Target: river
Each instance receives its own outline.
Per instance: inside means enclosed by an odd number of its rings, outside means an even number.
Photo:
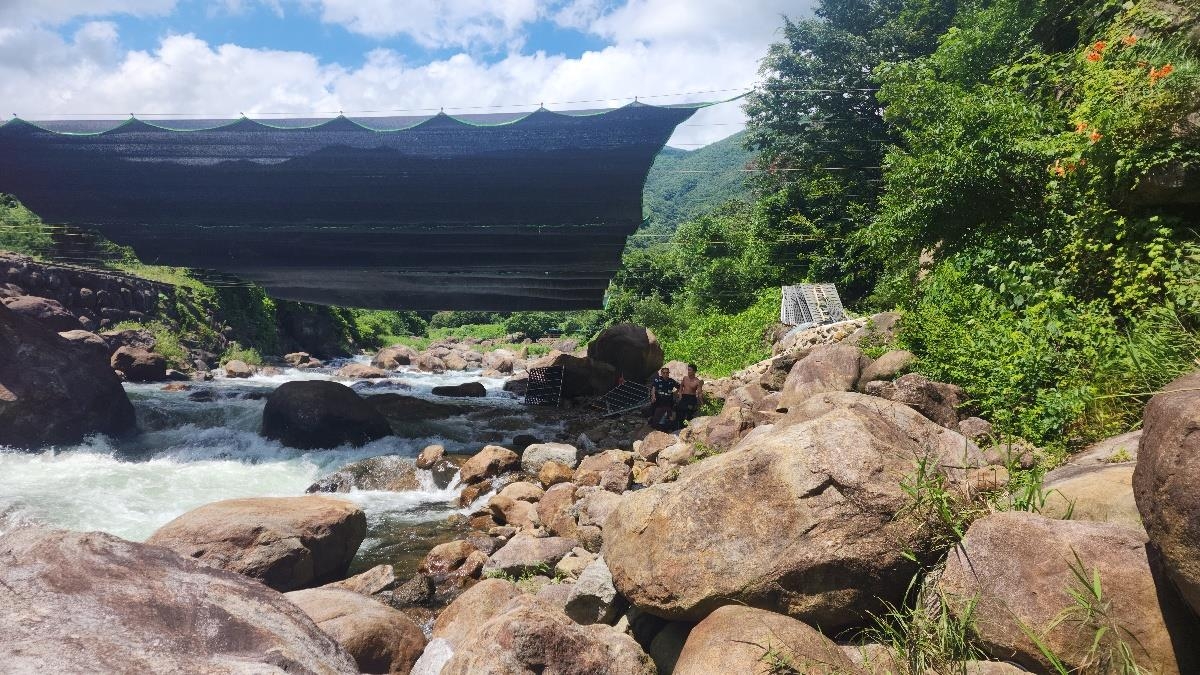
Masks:
[[[387,383],[353,382],[332,375],[346,360],[319,371],[283,369],[280,374],[189,383],[189,391],[165,392],[162,384],[125,384],[136,411],[140,433],[120,440],[97,435],[81,444],[32,452],[0,447],[0,530],[27,521],[76,530],[99,530],[138,542],[145,539],[160,526],[188,510],[210,502],[237,497],[301,495],[316,480],[351,461],[390,453],[414,457],[429,443],[442,443],[450,453],[472,453],[495,439],[499,425],[508,439],[515,433],[530,433],[549,439],[558,429],[555,423],[540,422],[525,412],[520,401],[502,392],[502,379],[482,378],[477,371],[430,374],[408,369],[399,371]],[[356,387],[364,394],[393,392],[470,407],[466,414],[408,425],[405,435],[390,436],[360,447],[313,451],[291,449],[257,435],[266,394],[283,382],[300,379],[333,379]],[[368,516],[368,534],[353,568],[359,570],[381,562],[393,562],[410,569],[431,545],[451,536],[453,529],[445,520],[458,509],[456,485],[438,490],[428,472],[422,472],[423,489],[405,492],[355,491],[342,495],[360,505]],[[448,399],[432,395],[433,386],[481,381],[490,393],[481,399]]]

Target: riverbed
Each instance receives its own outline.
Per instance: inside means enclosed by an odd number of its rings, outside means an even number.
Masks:
[[[440,443],[451,453],[470,454],[496,439],[498,425],[507,438],[519,432],[550,439],[561,427],[528,414],[521,402],[502,391],[503,379],[483,378],[478,371],[432,374],[404,368],[386,382],[353,381],[333,375],[343,360],[320,370],[283,369],[277,374],[189,383],[186,392],[165,391],[163,383],[124,385],[137,413],[139,433],[125,438],[92,437],[81,444],[30,452],[0,447],[0,530],[26,521],[75,530],[98,530],[140,542],[162,525],[190,509],[215,501],[239,497],[303,495],[310,484],[350,462],[377,455],[396,454],[414,458],[427,444]],[[363,446],[311,451],[291,449],[257,435],[266,394],[284,382],[302,379],[331,379],[353,386],[364,395],[393,392],[469,407],[468,413],[406,426],[404,435],[390,436]],[[341,495],[360,505],[368,516],[368,534],[353,568],[360,569],[382,562],[397,562],[406,568],[431,545],[452,535],[446,519],[458,510],[456,483],[440,490],[427,472],[422,472],[423,489],[403,492],[354,491]],[[430,392],[434,386],[481,381],[490,393],[482,399],[439,398]]]

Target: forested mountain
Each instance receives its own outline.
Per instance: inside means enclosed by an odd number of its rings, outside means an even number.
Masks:
[[[653,164],[644,187],[644,214],[651,226],[665,226],[672,230],[680,223],[733,199],[749,198],[748,174],[745,170],[755,154],[744,148],[745,132],[740,132],[721,140],[693,151],[665,147]]]

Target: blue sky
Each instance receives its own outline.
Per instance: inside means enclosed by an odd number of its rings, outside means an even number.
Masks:
[[[30,119],[129,111],[143,114],[301,116],[329,110],[390,110],[445,107],[449,113],[479,106],[527,107],[529,103],[604,99],[596,105],[622,105],[636,95],[650,102],[670,103],[725,98],[755,82],[758,62],[777,33],[783,15],[800,16],[808,10],[805,2],[771,0],[219,0],[0,0],[0,98],[17,114]],[[691,149],[738,131],[745,120],[738,104],[723,104],[701,112],[671,140],[673,145]],[[660,96],[706,90],[731,90],[705,94]],[[591,107],[575,103],[558,108]]]

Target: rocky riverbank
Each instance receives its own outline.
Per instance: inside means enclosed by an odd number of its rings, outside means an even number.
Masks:
[[[262,665],[294,672],[904,673],[1126,672],[1129,664],[1157,674],[1195,672],[1199,576],[1192,568],[1200,542],[1190,488],[1200,477],[1193,440],[1200,421],[1197,375],[1182,378],[1150,401],[1143,430],[1095,446],[1043,477],[1041,452],[1019,439],[1001,438],[965,404],[961,389],[913,373],[913,355],[876,347],[889,342],[897,316],[880,316],[778,336],[772,357],[709,385],[722,404],[675,435],[650,430],[638,414],[600,420],[588,403],[619,375],[634,377],[661,364],[662,352],[647,331],[622,326],[581,352],[570,345],[535,360],[466,343],[438,343],[421,352],[398,346],[334,369],[305,354],[288,355],[287,367],[313,376],[262,389],[258,431],[271,442],[318,452],[363,445],[366,456],[329,471],[309,486],[310,495],[224,500],[200,506],[157,528],[143,544],[33,525],[8,529],[0,538],[2,619],[21,628],[0,638],[0,655],[16,668],[240,671]],[[376,565],[357,563],[373,526],[358,496],[419,493],[428,480],[454,508],[424,554],[410,563],[372,553]],[[75,367],[104,368],[119,390],[106,353],[0,307],[0,349],[29,345]],[[487,405],[503,376],[512,390],[534,364],[564,365],[569,406],[530,414]],[[435,443],[410,456],[368,450],[438,418],[464,420],[484,430],[454,453]],[[0,380],[12,393],[0,412],[66,409],[11,383],[42,360],[0,362]],[[460,361],[478,375],[483,392],[463,381],[417,395],[405,389],[404,373],[454,372]],[[233,367],[220,381],[263,381],[273,373]],[[213,396],[200,380],[163,396]],[[530,429],[540,414],[558,423]]]

